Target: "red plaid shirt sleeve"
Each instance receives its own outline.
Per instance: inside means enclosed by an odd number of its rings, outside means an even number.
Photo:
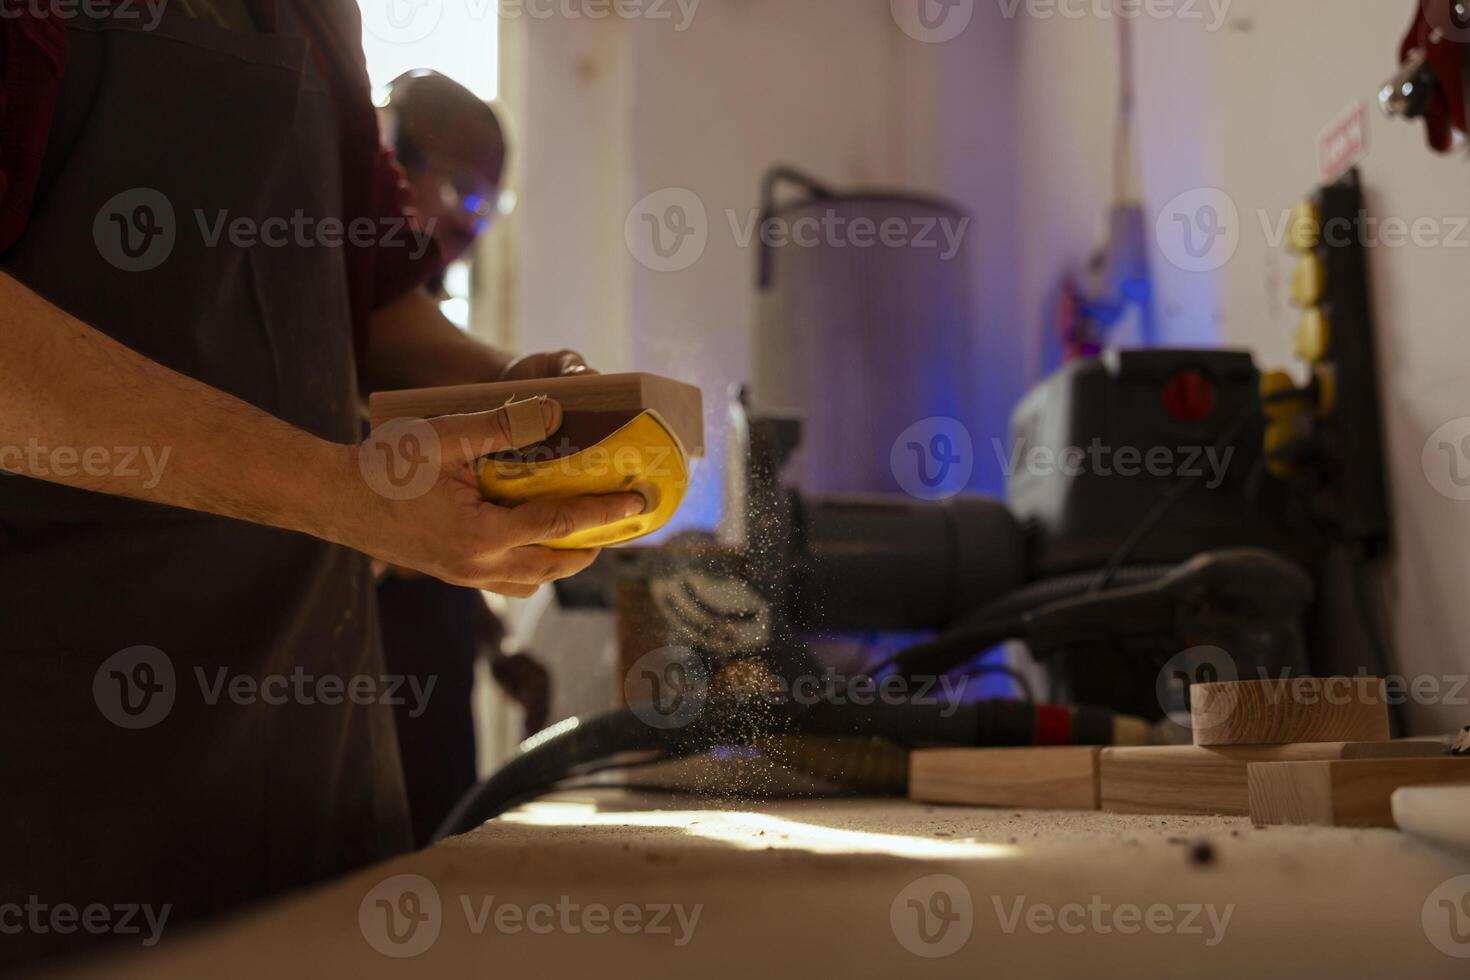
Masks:
[[[381,142],[361,42],[361,16],[355,0],[318,0],[295,7],[307,30],[315,60],[335,98],[341,151],[343,216],[348,223],[367,217],[380,230],[373,243],[347,245],[347,276],[354,331],[361,354],[371,312],[420,286],[437,271],[441,260],[435,246],[420,254],[409,231],[416,219],[405,177]],[[64,18],[48,16],[20,0],[0,0],[0,131],[0,255],[20,237],[29,218],[61,80],[66,64],[67,37]],[[254,0],[252,5],[261,30],[275,30],[277,0]]]
[[[24,230],[32,205],[66,58],[66,30],[61,17],[38,17],[26,12],[26,5],[10,0],[0,0],[0,113],[0,254],[7,250]]]

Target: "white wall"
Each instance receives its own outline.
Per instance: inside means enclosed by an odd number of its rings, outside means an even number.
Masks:
[[[1080,268],[1102,237],[1104,216],[1114,197],[1114,142],[1119,110],[1119,21],[1112,18],[1062,16],[1058,6],[1017,7],[1016,152],[1019,161],[1023,298],[1022,319],[1030,353],[1028,379],[1035,380],[1045,372],[1044,356],[1054,341],[1044,336],[1055,289],[1067,271]],[[1135,130],[1137,175],[1123,175],[1130,191],[1136,191],[1139,177],[1146,200],[1160,206],[1186,189],[1219,184],[1220,135],[1208,111],[1193,112],[1194,107],[1214,104],[1213,66],[1206,56],[1214,38],[1196,21],[1135,21]],[[1215,344],[1223,311],[1219,278],[1184,273],[1165,262],[1153,262],[1159,330],[1175,344]],[[1027,16],[1027,9],[1053,12],[1048,16]]]
[[[1396,52],[1415,4],[1380,0],[1233,0],[1220,31],[1178,19],[1136,21],[1139,135],[1145,197],[1153,217],[1177,194],[1197,188],[1221,188],[1242,215],[1240,248],[1224,267],[1212,273],[1185,273],[1156,250],[1164,332],[1175,343],[1218,341],[1255,349],[1263,365],[1288,365],[1297,315],[1285,299],[1291,265],[1262,230],[1261,212],[1272,220],[1319,182],[1316,144],[1321,131],[1355,100],[1369,106],[1370,151],[1362,166],[1374,216],[1451,219],[1470,215],[1470,171],[1463,156],[1438,158],[1425,149],[1421,129],[1383,118],[1370,102],[1396,66]],[[1470,343],[1464,327],[1470,248],[1374,248],[1370,258],[1378,322],[1397,551],[1387,576],[1400,673],[1450,679],[1469,670],[1470,603],[1463,601],[1470,579],[1470,503],[1451,501],[1432,489],[1420,461],[1428,436],[1451,419],[1470,415]],[[1026,322],[1035,330],[1045,297],[1065,263],[1078,261],[1090,242],[1085,216],[1105,206],[1108,186],[1097,170],[1107,155],[1088,152],[1109,134],[1116,69],[1113,21],[1020,18],[1019,133],[1025,237]],[[1411,705],[1411,718],[1420,731],[1449,730],[1469,721],[1464,705]]]
[[[608,243],[620,240],[628,159],[628,56],[623,25],[615,20],[521,17],[501,21],[502,91],[512,142],[509,178],[519,203],[507,226],[488,236],[490,247],[514,248],[493,267],[504,272],[493,335],[517,350],[574,347],[604,371],[628,370],[631,365],[625,251]]]

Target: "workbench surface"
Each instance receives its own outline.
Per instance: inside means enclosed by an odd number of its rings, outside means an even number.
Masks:
[[[724,801],[608,789],[562,794],[521,808],[477,832],[190,934],[166,934],[163,944],[95,962],[84,975],[100,977],[458,977],[829,978],[992,977],[1465,977],[1470,958],[1470,876],[1470,856],[1441,851],[1389,830],[1255,829],[1247,819],[1139,816],[930,807],[899,800]]]

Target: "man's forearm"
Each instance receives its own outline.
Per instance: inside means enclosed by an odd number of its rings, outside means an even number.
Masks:
[[[623,520],[643,511],[643,500],[635,493],[536,501],[511,509],[483,502],[473,472],[481,456],[525,445],[515,441],[508,408],[423,422],[433,432],[416,434],[435,446],[434,479],[409,495],[374,493],[360,466],[362,447],[333,444],[296,429],[251,405],[151,361],[58,309],[13,279],[0,272],[0,468],[75,487],[136,498],[305,533],[450,582],[525,597],[544,583],[581,572],[596,557],[596,551],[554,551],[539,545]],[[118,446],[153,450],[156,459],[168,452],[161,474],[137,467],[94,465]],[[561,409],[552,400],[541,401],[543,434],[561,426]],[[384,439],[377,451],[393,451],[394,443]],[[427,461],[415,450],[414,467]]]
[[[291,426],[249,404],[153,362],[68,315],[10,277],[0,273],[0,468],[71,486],[182,507],[340,540],[333,516],[347,496],[364,492],[350,447],[329,443]],[[165,461],[160,473],[135,465],[110,465],[119,447],[132,447]]]
[[[466,335],[443,316],[433,298],[423,291],[414,291],[379,310],[372,316],[364,374],[367,390],[376,391],[481,383],[498,379],[512,362],[512,356]]]

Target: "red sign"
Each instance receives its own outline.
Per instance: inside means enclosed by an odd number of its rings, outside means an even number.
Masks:
[[[1330,182],[1338,178],[1366,155],[1368,143],[1366,113],[1361,103],[1355,103],[1341,116],[1324,130],[1319,139],[1318,151],[1321,177],[1324,182]]]

